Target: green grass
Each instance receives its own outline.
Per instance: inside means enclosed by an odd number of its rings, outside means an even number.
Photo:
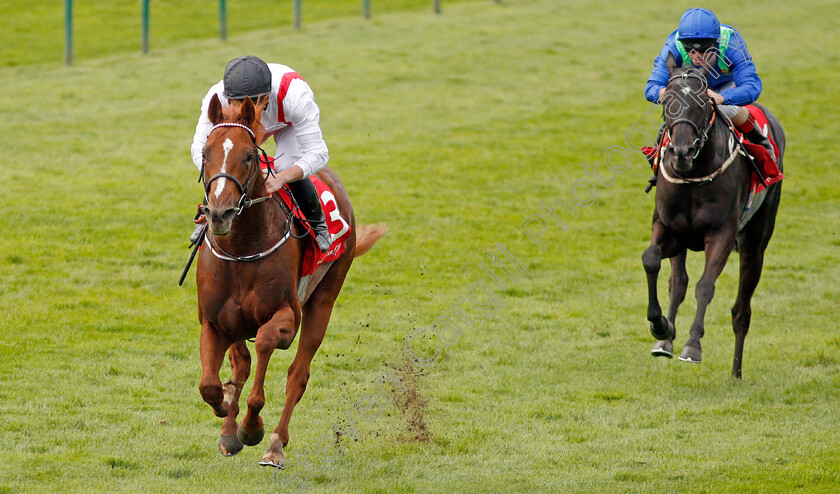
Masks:
[[[101,52],[91,51],[70,69],[45,52],[36,63],[0,68],[2,119],[0,277],[0,492],[278,492],[270,471],[256,465],[268,442],[228,459],[215,452],[220,424],[198,394],[199,362],[194,281],[177,287],[195,205],[202,196],[188,152],[200,99],[230,58],[246,52],[289,64],[303,74],[316,92],[332,163],[350,192],[360,223],[387,222],[393,231],[351,269],[305,395],[292,420],[289,456],[299,459],[368,392],[382,372],[395,372],[417,392],[424,406],[392,407],[371,423],[356,419],[359,438],[342,437],[343,454],[332,462],[311,460],[316,476],[298,461],[278,477],[308,476],[310,492],[835,492],[840,486],[840,425],[836,411],[840,392],[840,335],[837,331],[840,269],[840,188],[836,171],[840,62],[826,46],[838,46],[831,4],[710,5],[723,21],[739,25],[766,86],[760,100],[780,118],[788,135],[787,172],[777,227],[756,296],[741,383],[729,381],[733,342],[729,310],[737,289],[737,259],[730,259],[707,315],[703,365],[649,358],[645,283],[639,255],[648,243],[653,196],[641,193],[649,173],[640,154],[563,232],[550,226],[542,252],[517,226],[539,206],[568,196],[571,184],[585,176],[581,163],[594,163],[649,107],[641,95],[652,61],[685,5],[533,0],[447,4],[443,15],[419,11],[308,22],[302,33],[286,27],[250,32],[232,30],[227,44],[169,31],[167,45],[146,56],[119,48],[123,39],[111,30]],[[473,324],[424,371],[407,371],[402,340],[417,327],[428,327],[486,276],[480,266],[501,241],[526,268],[498,297],[495,315],[465,306]],[[269,429],[280,419],[286,370],[294,354],[277,351],[269,368],[263,417]],[[694,307],[693,286],[703,265],[696,253],[689,261],[690,293],[678,319],[678,344],[684,343]],[[13,39],[3,59],[24,60],[30,47]],[[60,39],[59,25],[45,27],[40,37]],[[429,339],[417,341],[417,353],[433,351]],[[422,429],[428,441],[413,440]]]
[[[63,62],[65,46],[65,2],[60,0],[6,0],[0,7],[0,26],[5,40],[0,46],[0,67],[26,65],[35,62]],[[72,13],[74,62],[120,53],[141,52],[142,18],[141,1],[74,0]],[[222,46],[219,36],[219,0],[150,0],[149,17],[149,43],[152,54],[187,40],[205,39],[204,46]],[[292,26],[293,21],[293,2],[289,0],[281,1],[259,0],[233,0],[227,2],[227,35],[233,37],[258,30]],[[301,25],[306,32],[313,23],[362,15],[362,0],[306,0],[301,3]],[[433,0],[371,0],[371,16],[375,18],[384,13],[412,11],[433,11]],[[443,9],[466,0],[444,0]]]

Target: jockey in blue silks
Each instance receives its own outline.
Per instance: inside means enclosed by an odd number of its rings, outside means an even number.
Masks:
[[[750,141],[765,147],[773,158],[775,154],[769,140],[753,120],[745,107],[758,99],[762,89],[762,84],[742,36],[731,26],[721,24],[713,13],[706,9],[694,8],[686,11],[681,18],[677,29],[668,36],[659,56],[654,60],[654,67],[645,89],[645,98],[654,103],[659,103],[669,79],[669,73],[666,63],[668,55],[672,54],[678,66],[692,65],[698,67],[704,66],[710,71],[707,80],[709,97],[713,99],[719,108]]]

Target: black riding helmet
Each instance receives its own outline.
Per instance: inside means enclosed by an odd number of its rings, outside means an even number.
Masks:
[[[258,57],[252,56],[243,56],[231,60],[226,66],[223,79],[224,87],[223,95],[230,100],[239,100],[248,97],[255,101],[261,96],[268,94],[271,90],[271,73],[266,63]]]

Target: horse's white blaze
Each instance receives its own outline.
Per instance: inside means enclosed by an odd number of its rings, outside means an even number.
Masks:
[[[222,173],[226,172],[226,162],[230,151],[234,148],[234,144],[228,137],[223,144],[224,153],[224,157],[221,170]],[[226,178],[222,177],[218,181],[216,185],[215,193],[215,197],[218,198],[221,194],[224,189],[226,181]]]

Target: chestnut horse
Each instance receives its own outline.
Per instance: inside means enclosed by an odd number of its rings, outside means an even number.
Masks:
[[[306,227],[293,220],[285,203],[266,193],[264,176],[260,169],[260,143],[263,138],[259,109],[248,99],[238,107],[233,105],[223,109],[218,97],[214,96],[209,106],[209,118],[214,126],[205,144],[202,177],[205,186],[208,229],[197,263],[198,314],[201,325],[200,348],[202,375],[199,387],[202,397],[223,420],[219,450],[226,456],[236,455],[244,446],[261,443],[265,431],[260,414],[265,402],[264,383],[268,362],[275,349],[289,349],[300,327],[300,337],[296,355],[288,370],[285,405],[278,425],[271,434],[270,443],[259,464],[284,468],[283,448],[289,443],[289,422],[295,406],[303,395],[310,373],[310,364],[325,335],[333,306],[354,258],[366,252],[388,230],[383,226],[356,225],[352,207],[344,187],[334,172],[327,167],[316,175],[332,189],[338,210],[351,229],[344,254],[333,262],[323,264],[299,287],[301,263],[308,238]],[[257,361],[253,386],[247,399],[247,413],[237,427],[240,394],[250,373],[251,359],[245,340],[254,338]],[[223,385],[218,374],[227,350],[232,372],[232,380]]]
[[[642,256],[649,292],[648,318],[651,332],[658,341],[651,352],[655,356],[672,357],[677,309],[685,297],[688,281],[685,265],[687,250],[705,251],[705,268],[696,286],[697,309],[688,340],[682,350],[680,360],[699,363],[702,357],[700,340],[704,333],[705,312],[714,295],[716,280],[722,271],[732,250],[736,245],[740,256],[739,290],[731,313],[736,342],[731,376],[741,378],[743,349],[751,318],[751,298],[760,278],[766,248],[772,235],[781,194],[781,181],[768,186],[762,203],[752,211],[753,216],[739,229],[739,221],[749,202],[752,166],[748,158],[738,150],[727,124],[707,96],[707,69],[676,68],[673,56],[669,56],[667,62],[670,78],[663,96],[665,128],[671,139],[661,164],[656,183],[656,206],[653,218],[651,243]],[[662,258],[670,258],[672,268],[669,285],[670,305],[667,318],[662,314],[657,295],[657,279]],[[784,133],[777,119],[766,109],[762,108],[769,121],[769,132],[779,147],[778,165],[781,169],[785,145]]]

